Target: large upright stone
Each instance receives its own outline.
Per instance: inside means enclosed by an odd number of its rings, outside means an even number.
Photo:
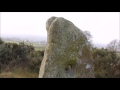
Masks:
[[[76,27],[73,23],[61,17],[52,17],[48,19],[46,23],[47,35],[47,45],[45,49],[44,56],[43,60],[40,67],[39,78],[94,78],[93,63],[93,61],[91,53],[91,49],[89,46],[89,44],[86,37],[80,29]]]
[[[1,30],[1,11],[0,13],[0,32]],[[1,31],[0,33],[0,39],[1,37]]]

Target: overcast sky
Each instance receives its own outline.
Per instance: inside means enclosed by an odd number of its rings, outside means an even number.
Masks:
[[[51,16],[62,17],[63,17],[69,20],[74,23],[77,27],[84,31],[86,30],[91,32],[91,33],[93,37],[93,42],[95,43],[108,44],[111,40],[115,39],[119,39],[119,12],[1,12],[1,35],[5,35],[3,34],[10,35],[16,35],[20,34],[27,35],[31,35],[42,36],[47,37],[46,27],[45,27],[47,19],[51,17]]]

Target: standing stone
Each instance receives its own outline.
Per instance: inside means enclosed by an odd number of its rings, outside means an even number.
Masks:
[[[91,53],[91,49],[86,37],[83,33],[83,31],[78,28],[71,22],[61,17],[52,17],[48,19],[46,23],[47,35],[47,45],[45,49],[44,56],[43,60],[40,67],[39,78],[94,78],[94,74],[93,61]]]
[[[0,39],[1,37],[1,11],[0,13]]]

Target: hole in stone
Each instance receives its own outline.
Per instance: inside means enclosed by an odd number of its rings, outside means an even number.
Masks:
[[[59,74],[58,72],[57,77],[60,77],[60,73]]]
[[[67,71],[71,70],[73,67],[73,65],[72,64],[68,64],[65,69]]]

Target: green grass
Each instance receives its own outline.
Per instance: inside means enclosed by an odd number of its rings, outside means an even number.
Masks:
[[[41,51],[45,49],[45,47],[35,47],[35,50],[38,51],[38,50]]]
[[[120,53],[117,53],[117,56],[120,57]]]
[[[15,43],[19,44],[19,42],[13,41],[11,41],[5,40],[6,43]]]

